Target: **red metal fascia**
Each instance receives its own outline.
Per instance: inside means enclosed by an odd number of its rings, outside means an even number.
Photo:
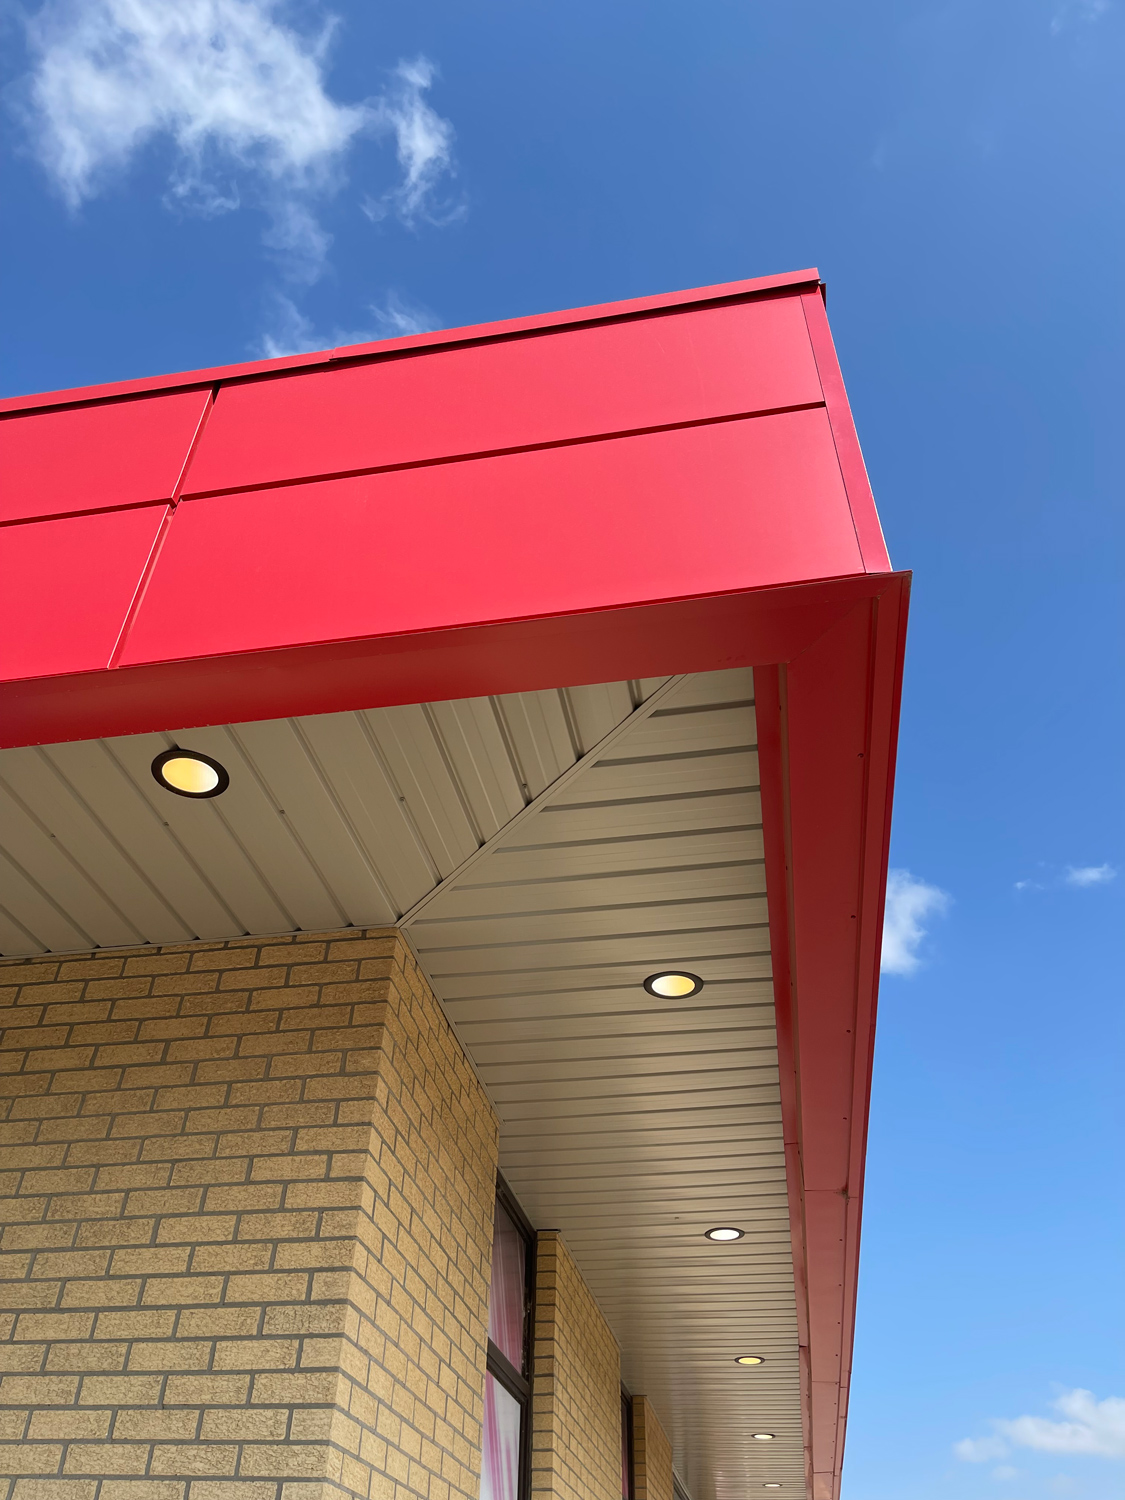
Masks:
[[[438,701],[602,681],[774,663],[802,650],[858,601],[882,590],[886,580],[860,576],[809,584],[466,627],[142,665],[26,678],[0,687],[0,746],[16,746],[419,702]]]
[[[780,667],[755,672],[766,861],[788,1188],[797,1295],[808,1486],[812,1500],[838,1500],[854,1331],[861,1205],[887,859],[909,575],[886,576],[879,592],[836,619],[823,635]]]
[[[699,304],[785,291],[817,283],[820,275],[814,267],[803,270],[670,293],[426,333],[296,355],[178,373],[0,399],[0,415],[189,388],[328,366],[335,362],[413,353],[456,344],[540,332],[602,320],[624,318]]]

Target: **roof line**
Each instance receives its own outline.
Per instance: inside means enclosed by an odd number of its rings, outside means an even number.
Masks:
[[[605,320],[616,320],[683,307],[806,287],[820,282],[816,267],[798,271],[531,316],[436,331],[272,359],[0,399],[0,414],[13,413],[212,385],[217,381],[231,381],[329,367],[342,361],[366,360],[476,341],[486,341]]]

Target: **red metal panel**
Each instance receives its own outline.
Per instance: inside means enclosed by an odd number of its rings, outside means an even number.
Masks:
[[[821,389],[799,298],[787,297],[703,308],[689,317],[673,313],[438,351],[426,357],[400,357],[223,388],[183,488],[187,495],[570,440],[578,438],[820,403]]]
[[[121,665],[486,623],[490,620],[566,613],[856,573],[861,566],[824,412],[818,409],[459,463],[185,502],[178,509],[147,592],[120,659]]]
[[[137,399],[113,401],[13,416],[0,420],[0,521],[4,522],[150,503],[172,497],[211,393],[198,390]]]
[[[149,507],[11,526],[0,531],[5,586],[0,591],[0,672],[8,679],[46,678],[107,668],[167,507]]]

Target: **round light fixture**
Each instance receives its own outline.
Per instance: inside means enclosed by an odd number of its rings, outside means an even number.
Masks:
[[[178,795],[195,799],[216,797],[229,787],[229,774],[219,762],[199,752],[173,748],[156,756],[151,767],[154,778],[162,787]]]
[[[765,1360],[763,1356],[750,1354],[736,1357],[735,1363],[742,1366],[756,1366],[764,1364]]]
[[[773,1433],[759,1432],[751,1434],[755,1440],[764,1441],[773,1440],[775,1436]]]
[[[697,994],[703,989],[703,980],[696,975],[684,972],[660,972],[645,979],[643,987],[651,995],[663,998],[687,998]]]
[[[744,1231],[730,1226],[720,1226],[706,1231],[706,1237],[710,1240],[718,1242],[729,1242],[738,1240],[744,1237]]]
[[[776,1489],[782,1488],[782,1485],[778,1482],[767,1482],[763,1484],[763,1488]]]

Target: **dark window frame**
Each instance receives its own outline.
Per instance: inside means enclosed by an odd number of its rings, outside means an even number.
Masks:
[[[635,1464],[633,1400],[623,1382],[620,1387],[621,1393],[623,1446],[626,1454],[626,1470],[627,1494],[621,1500],[634,1500],[635,1492]]]
[[[525,1272],[523,1345],[526,1373],[517,1369],[491,1339],[487,1339],[486,1370],[519,1404],[521,1409],[518,1500],[528,1500],[530,1493],[533,1346],[535,1275],[537,1239],[536,1232],[503,1177],[497,1174],[496,1198],[523,1239],[525,1246],[524,1268]]]

